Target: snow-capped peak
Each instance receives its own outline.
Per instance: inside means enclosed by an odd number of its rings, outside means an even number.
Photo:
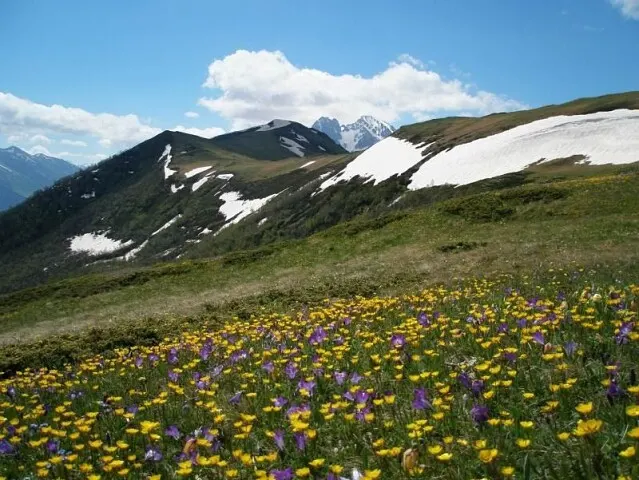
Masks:
[[[366,149],[393,133],[396,130],[389,124],[379,120],[369,115],[361,116],[356,122],[350,124],[342,125],[335,119],[326,117],[322,117],[313,124],[312,128],[319,130],[326,134],[348,151],[357,151]]]

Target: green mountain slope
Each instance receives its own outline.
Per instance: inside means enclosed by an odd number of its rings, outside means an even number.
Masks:
[[[493,115],[477,119],[459,118],[442,119],[404,127],[362,154],[320,154],[323,143],[315,143],[315,153],[308,157],[290,156],[279,160],[273,147],[282,131],[295,124],[277,120],[263,126],[209,140],[173,131],[163,133],[87,171],[80,172],[31,198],[29,202],[0,216],[0,263],[6,273],[0,281],[0,291],[8,291],[73,274],[119,270],[178,259],[216,258],[240,250],[260,248],[281,242],[303,239],[360,215],[373,222],[394,210],[410,210],[472,195],[525,186],[548,174],[553,178],[597,175],[612,168],[616,173],[630,167],[606,167],[603,163],[632,164],[635,153],[631,132],[639,126],[639,92],[587,99],[530,111]],[[516,162],[502,174],[495,166],[504,158],[473,154],[465,164],[456,159],[446,173],[473,173],[479,180],[456,184],[413,186],[416,173],[438,161],[438,155],[456,151],[482,138],[492,141],[520,126],[534,126],[540,118],[557,119],[559,115],[570,115],[565,122],[519,137],[502,151]],[[465,203],[449,207],[460,214],[494,221],[510,215],[512,209],[502,197],[483,197],[479,206]],[[545,138],[551,134],[551,147],[557,143],[569,153],[560,157],[534,158],[521,164],[518,157],[528,155],[530,142]],[[572,135],[581,128],[598,128],[597,118],[573,117],[602,111],[616,115],[604,125],[607,136],[601,149],[591,136]],[[255,135],[266,138],[262,154],[247,155],[260,145]],[[544,191],[530,194],[534,201],[547,201]],[[609,146],[622,146],[621,155],[606,153]],[[590,150],[594,152],[598,164],[588,165]],[[231,146],[244,139],[243,148]],[[333,144],[332,152],[340,152],[340,147]]]

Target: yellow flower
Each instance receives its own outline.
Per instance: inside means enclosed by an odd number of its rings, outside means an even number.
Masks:
[[[627,448],[619,453],[619,455],[625,458],[629,458],[635,456],[636,452],[636,450],[634,446],[631,446]]]
[[[331,472],[338,475],[343,471],[344,467],[343,467],[340,465],[331,465],[329,469],[330,469]]]
[[[325,463],[325,459],[321,458],[317,458],[308,463],[312,467],[317,468],[321,467]]]
[[[520,424],[521,427],[525,429],[529,429],[533,427],[534,426],[534,422],[530,421],[521,421]]]
[[[233,478],[238,476],[239,473],[237,469],[229,469],[225,471],[225,476],[229,478]]]
[[[161,475],[159,474],[155,475],[152,475],[148,477],[148,480],[161,480]]]
[[[575,410],[581,414],[586,415],[592,412],[593,408],[593,404],[592,402],[588,402],[586,403],[582,403],[578,405],[575,409]]]
[[[628,416],[635,417],[639,416],[639,405],[635,405],[631,406],[628,406],[626,409],[626,413]]]
[[[528,439],[524,439],[520,438],[519,440],[518,438],[516,442],[517,446],[518,446],[523,449],[528,447],[530,445],[531,441]]]
[[[300,468],[295,471],[296,476],[304,478],[310,475],[310,469],[307,467],[302,467],[304,468]]]
[[[562,441],[565,441],[569,439],[570,437],[570,433],[568,432],[561,432],[557,434],[557,438]]]
[[[639,439],[639,427],[634,427],[636,428],[631,429],[627,434],[630,438]]]
[[[573,433],[577,436],[581,437],[582,436],[586,436],[599,432],[603,424],[601,420],[592,419],[587,421],[579,420],[577,427]]]
[[[453,455],[452,453],[443,453],[443,454],[436,456],[437,460],[444,462],[450,461],[452,459]]]
[[[429,447],[428,448],[428,452],[433,455],[437,455],[440,454],[443,449],[442,446],[438,445],[434,445]]]
[[[479,456],[478,454],[479,460],[483,463],[490,463],[496,458],[498,454],[498,450],[496,449],[484,449],[479,451]]]
[[[509,477],[513,476],[515,471],[514,467],[510,466],[504,466],[506,467],[502,467],[500,471],[502,475],[506,476],[504,477]]]
[[[381,470],[377,469],[373,470],[365,470],[363,479],[368,480],[374,480],[380,478],[381,474]]]

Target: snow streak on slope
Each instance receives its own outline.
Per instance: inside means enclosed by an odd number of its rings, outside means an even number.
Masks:
[[[141,250],[145,248],[148,243],[148,240],[145,240],[144,242],[137,247],[131,250],[125,254],[121,256],[116,258],[116,260],[130,261],[130,260],[134,259]]]
[[[164,158],[165,160],[163,167],[164,169],[165,180],[177,172],[177,171],[169,168],[169,165],[172,159],[171,153],[171,145],[167,144],[161,156],[158,160],[160,163]]]
[[[237,223],[247,216],[263,207],[264,205],[278,194],[271,195],[264,198],[250,199],[242,199],[240,192],[227,192],[220,195],[220,199],[225,203],[220,208],[220,212],[226,218],[227,222],[222,228],[224,228],[229,225]]]
[[[315,163],[314,159],[313,161],[310,161],[306,163],[299,167],[297,168],[301,169],[305,168]]]
[[[304,147],[298,143],[293,140],[286,137],[280,137],[280,141],[283,147],[287,149],[296,155],[300,157],[304,157]]]
[[[211,175],[215,173],[216,172],[210,172],[209,174],[197,181],[192,185],[192,190],[193,192],[197,191],[200,187],[206,183]]]
[[[152,237],[173,225],[176,221],[182,217],[182,216],[183,215],[179,214],[167,222],[162,226],[151,234],[151,238]]]
[[[75,253],[86,253],[93,256],[113,252],[133,244],[131,240],[124,242],[107,238],[106,233],[95,232],[97,233],[87,233],[70,238],[70,250]]]
[[[377,184],[395,175],[401,174],[422,160],[422,151],[429,146],[417,146],[409,142],[392,137],[387,137],[364,152],[347,165],[345,169],[322,183],[319,190],[323,190],[343,180],[348,181],[357,176],[362,177]]]
[[[626,109],[581,115],[551,117],[513,128],[504,132],[457,146],[450,150],[438,154],[426,161],[412,177],[408,188],[414,190],[430,186],[447,184],[462,185],[522,170],[530,165],[543,159],[547,161],[579,155],[584,155],[588,164],[625,164],[639,161],[639,111]]]
[[[206,171],[212,168],[212,166],[204,166],[206,167],[201,167],[193,169],[185,173],[185,178],[190,178]]]

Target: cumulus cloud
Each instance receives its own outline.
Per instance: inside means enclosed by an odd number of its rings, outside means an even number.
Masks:
[[[37,134],[33,136],[28,140],[32,143],[48,144],[52,144],[52,140],[46,136],[41,134]]]
[[[59,142],[63,145],[78,147],[86,147],[88,146],[86,142],[78,140],[75,140],[63,139]]]
[[[116,115],[108,113],[91,113],[79,108],[67,107],[59,105],[45,105],[15,96],[9,93],[0,92],[0,132],[13,134],[18,129],[87,135],[99,138],[107,138],[113,141],[125,143],[141,141],[159,133],[160,129],[143,124],[136,115]]]
[[[188,118],[198,118],[199,116],[198,112],[188,111],[183,114]]]
[[[108,154],[98,153],[91,153],[93,154],[64,151],[58,152],[53,152],[43,145],[36,145],[24,150],[31,155],[42,154],[48,156],[67,160],[74,159],[80,159],[82,164],[88,164],[97,162],[108,157]]]
[[[610,0],[610,3],[615,7],[620,9],[622,14],[626,17],[632,19],[639,20],[639,0]]]
[[[402,55],[384,70],[370,77],[346,74],[336,75],[316,69],[294,66],[281,51],[253,51],[239,50],[221,59],[216,60],[208,66],[208,76],[203,86],[215,90],[216,96],[200,98],[199,104],[231,121],[233,128],[243,128],[269,121],[274,118],[285,118],[309,124],[323,115],[337,118],[344,122],[350,122],[367,113],[387,122],[397,121],[402,115],[427,116],[439,112],[472,111],[480,114],[524,108],[521,103],[487,91],[475,90],[458,80],[449,80],[426,68],[422,62],[407,54]]]
[[[216,127],[205,128],[187,127],[180,125],[178,125],[171,130],[177,131],[206,138],[211,138],[218,135],[225,133],[224,129]]]

